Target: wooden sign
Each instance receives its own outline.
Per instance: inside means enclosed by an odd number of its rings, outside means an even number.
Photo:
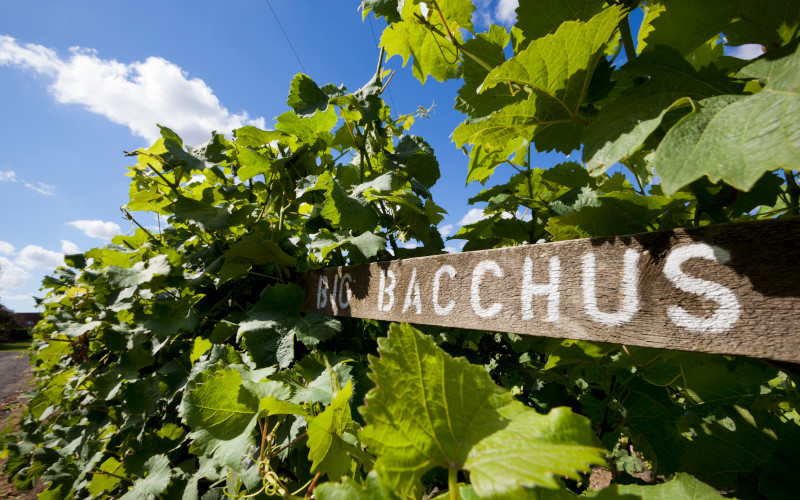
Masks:
[[[800,362],[800,220],[781,219],[647,233],[620,237],[594,238],[400,260],[312,271],[298,277],[306,292],[303,312],[413,323],[724,354],[733,354]]]

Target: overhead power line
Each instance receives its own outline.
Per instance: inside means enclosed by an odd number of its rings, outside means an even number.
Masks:
[[[305,68],[289,37],[283,27],[280,21],[269,0],[265,0],[274,17],[278,25],[290,47],[302,70],[306,75],[308,72]]]

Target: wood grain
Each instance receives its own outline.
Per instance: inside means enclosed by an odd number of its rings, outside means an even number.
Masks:
[[[306,293],[302,311],[322,314],[606,342],[711,353],[734,354],[800,363],[800,219],[780,219],[638,234],[624,237],[594,238],[374,263],[365,265],[310,271],[296,277]]]

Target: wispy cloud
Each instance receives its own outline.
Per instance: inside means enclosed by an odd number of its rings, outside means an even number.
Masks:
[[[26,270],[7,257],[0,257],[0,289],[10,289],[21,288],[31,276]]]
[[[265,127],[264,117],[251,119],[246,112],[233,113],[222,106],[210,87],[200,78],[192,78],[176,64],[159,57],[152,57],[127,64],[111,59],[100,59],[96,50],[77,47],[70,48],[70,57],[62,58],[53,50],[37,44],[20,44],[11,36],[0,35],[0,66],[9,66],[32,70],[53,80],[48,89],[57,102],[82,105],[89,111],[102,115],[111,121],[128,127],[132,133],[153,142],[160,136],[156,123],[171,127],[191,145],[206,142],[212,129],[226,133],[247,124]]]
[[[0,240],[0,255],[13,255],[15,252],[15,247],[8,242]]]
[[[438,229],[442,237],[446,237],[452,234],[454,227],[451,223],[446,225],[442,226]]]
[[[61,251],[65,254],[74,254],[81,253],[80,249],[77,245],[70,241],[66,240],[61,240]]]
[[[108,240],[121,233],[121,228],[117,223],[98,220],[77,220],[66,223],[80,230],[89,237]]]
[[[38,269],[52,269],[64,265],[63,254],[61,253],[49,250],[37,245],[28,245],[20,251],[15,260],[15,264],[27,270]]]
[[[474,208],[468,211],[456,225],[462,226],[474,223],[480,221],[486,217],[483,210],[484,209]]]
[[[476,28],[488,28],[492,23],[504,25],[508,27],[516,23],[516,13],[515,11],[519,4],[519,0],[472,0],[476,10],[473,12],[472,21]]]
[[[25,187],[44,195],[51,196],[54,194],[55,186],[39,182],[33,183],[17,177],[15,171],[0,171],[0,182],[6,182],[22,184]]]
[[[760,56],[765,52],[762,46],[758,44],[747,44],[731,48],[729,55],[735,57],[742,59],[748,60],[753,59]]]
[[[496,19],[502,24],[509,26],[516,23],[516,10],[519,4],[519,0],[500,0],[497,5],[495,11]]]

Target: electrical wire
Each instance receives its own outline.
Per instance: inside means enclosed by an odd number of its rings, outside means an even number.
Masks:
[[[265,0],[276,21],[291,49],[301,68],[306,75],[308,72],[305,68],[289,37],[283,27],[279,19],[270,2],[270,0]]]

